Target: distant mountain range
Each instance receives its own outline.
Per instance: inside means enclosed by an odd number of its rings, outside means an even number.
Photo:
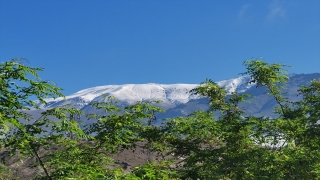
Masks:
[[[82,90],[66,97],[66,100],[61,98],[55,99],[46,99],[47,103],[46,105],[41,105],[42,109],[57,107],[63,105],[70,104],[77,108],[82,110],[86,113],[93,113],[94,109],[89,104],[90,102],[103,100],[104,96],[103,95],[113,96],[120,101],[120,106],[125,106],[141,101],[160,100],[163,102],[158,105],[167,111],[163,114],[157,114],[158,123],[160,123],[162,119],[170,117],[185,116],[196,110],[207,110],[209,106],[207,98],[190,94],[189,91],[199,85],[197,84],[160,84],[150,83],[148,84],[135,84],[113,85],[100,86]],[[255,97],[249,100],[252,103],[241,103],[241,106],[247,114],[259,116],[276,116],[273,112],[276,103],[274,99],[267,94],[265,88],[256,88],[255,84],[247,84],[251,77],[245,76],[217,82],[219,86],[224,86],[228,93],[235,91],[250,94]],[[304,85],[307,85],[313,79],[320,79],[320,73],[314,73],[312,74],[291,74],[290,77],[289,83],[284,86],[287,92],[286,96],[292,101],[297,101],[302,98],[298,96],[297,90]]]

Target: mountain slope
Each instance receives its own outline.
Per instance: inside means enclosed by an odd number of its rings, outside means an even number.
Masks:
[[[196,95],[192,95],[188,92],[199,85],[197,84],[158,84],[150,83],[148,84],[135,84],[113,85],[101,86],[85,89],[66,97],[66,101],[61,98],[55,99],[47,99],[48,104],[41,108],[51,108],[67,104],[70,104],[79,109],[81,109],[86,113],[92,113],[96,111],[88,104],[93,101],[101,101],[105,97],[102,95],[113,96],[120,101],[120,106],[126,106],[140,101],[161,100],[162,102],[159,106],[166,110],[166,113],[157,115],[159,120],[170,117],[183,116],[187,115],[196,110],[204,110],[208,109],[208,99]],[[241,103],[240,106],[244,109],[247,114],[262,116],[276,116],[273,112],[275,106],[277,105],[274,99],[267,94],[265,88],[256,88],[254,84],[247,85],[251,77],[245,76],[218,82],[216,83],[220,86],[225,87],[228,93],[235,91],[242,93],[252,94],[254,98],[249,99],[250,103]],[[287,92],[285,95],[291,101],[296,101],[300,99],[297,90],[304,85],[306,85],[313,79],[320,79],[320,73],[315,73],[311,74],[291,74],[289,83],[284,86]]]
[[[41,108],[50,108],[55,107],[66,104],[71,104],[76,107],[80,109],[86,106],[92,101],[100,101],[104,98],[103,95],[112,96],[119,100],[124,104],[132,104],[140,101],[161,100],[164,108],[168,108],[173,105],[183,104],[188,102],[193,99],[199,99],[199,96],[192,95],[188,92],[192,89],[200,85],[197,84],[158,84],[151,83],[147,84],[135,84],[113,85],[100,86],[86,89],[77,92],[71,95],[66,96],[66,100],[61,98],[53,99],[46,99],[48,104]],[[248,85],[249,77],[245,76],[238,78],[217,82],[219,86],[224,86],[229,93],[235,91],[244,92],[248,89],[254,85]]]

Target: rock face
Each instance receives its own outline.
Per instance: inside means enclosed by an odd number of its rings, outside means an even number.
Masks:
[[[51,108],[67,104],[70,104],[77,108],[82,110],[86,113],[90,113],[94,112],[93,108],[89,105],[90,102],[97,101],[101,101],[104,99],[104,95],[113,96],[120,101],[119,106],[125,106],[141,101],[160,100],[163,102],[157,106],[159,106],[166,110],[166,113],[157,115],[158,119],[158,123],[161,123],[161,119],[179,116],[185,116],[196,110],[208,110],[208,101],[206,98],[190,94],[189,91],[199,85],[197,84],[158,84],[150,83],[148,84],[136,84],[114,85],[99,86],[82,90],[66,97],[66,100],[61,99],[47,99],[48,104],[40,106],[45,109]],[[253,95],[255,97],[250,99],[250,103],[241,103],[241,106],[247,114],[259,116],[276,116],[273,112],[276,103],[274,99],[267,94],[265,88],[256,88],[254,84],[247,84],[251,77],[245,76],[217,82],[219,86],[224,87],[227,91],[229,93],[236,91],[240,93],[245,93]],[[284,86],[288,93],[284,95],[290,99],[288,100],[295,101],[302,99],[298,95],[297,90],[304,85],[308,85],[311,80],[320,78],[320,73],[314,73],[312,74],[294,74],[290,75],[290,80],[288,84]]]

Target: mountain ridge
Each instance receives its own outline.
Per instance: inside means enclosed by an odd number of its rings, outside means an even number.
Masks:
[[[119,100],[128,104],[132,104],[140,101],[161,100],[163,103],[176,104],[174,105],[186,103],[192,99],[198,99],[202,97],[188,93],[188,92],[201,84],[166,84],[148,83],[146,84],[133,84],[111,85],[100,86],[84,89],[70,95],[66,97],[66,101],[62,98],[52,99],[54,98],[46,99],[47,105],[42,105],[41,108],[50,108],[55,107],[69,103],[76,107],[80,109],[84,107],[93,101],[99,101],[103,99],[103,95],[112,96]],[[250,80],[250,76],[241,76],[241,77],[225,80],[217,82],[218,85],[225,87],[225,88],[229,94],[234,91],[243,92],[255,85],[246,83]]]
[[[161,100],[163,102],[155,105],[167,111],[164,113],[158,113],[157,118],[160,124],[161,119],[171,118],[181,116],[186,116],[197,110],[207,110],[209,107],[207,98],[187,93],[192,89],[200,85],[198,84],[163,84],[149,83],[147,84],[135,84],[113,85],[99,86],[82,90],[68,96],[66,96],[66,100],[61,99],[46,99],[48,105],[41,105],[42,109],[52,108],[70,104],[78,109],[82,110],[85,114],[92,113],[98,113],[94,108],[90,106],[90,102],[97,101],[102,101],[105,96],[102,95],[113,96],[119,101],[118,106],[123,107],[141,101]],[[254,84],[247,84],[251,78],[247,76],[242,76],[240,77],[217,82],[218,86],[223,86],[229,94],[234,91],[241,93],[246,93],[255,97],[247,99],[250,103],[243,102],[238,105],[248,115],[273,117],[278,116],[274,113],[274,109],[277,105],[276,101],[268,94],[266,89],[262,87],[257,88]],[[298,95],[298,89],[309,84],[312,79],[320,79],[320,73],[313,73],[311,74],[293,74],[289,76],[289,82],[284,85],[285,90],[287,93],[283,95],[292,102],[299,101],[302,97]],[[86,118],[84,116],[81,120],[86,122]]]

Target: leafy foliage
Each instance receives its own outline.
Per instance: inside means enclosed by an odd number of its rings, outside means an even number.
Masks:
[[[35,68],[26,66],[19,62],[24,59],[16,58],[11,61],[0,64],[0,117],[0,121],[2,132],[3,134],[9,130],[9,123],[16,127],[21,126],[18,120],[20,118],[24,119],[28,121],[30,117],[25,113],[21,110],[30,110],[30,108],[38,108],[37,103],[29,98],[34,97],[42,103],[46,103],[43,98],[52,97],[63,97],[63,94],[59,93],[60,88],[58,88],[53,85],[48,81],[41,80],[36,72],[44,70],[41,68]],[[26,78],[30,76],[34,77],[34,79],[30,78]]]
[[[247,114],[240,108],[239,103],[244,102],[249,102],[252,97],[247,94],[239,94],[235,92],[228,94],[224,87],[219,87],[213,80],[208,79],[190,92],[208,98],[210,106],[209,111],[197,111],[186,117],[176,117],[166,120],[161,127],[152,126],[152,121],[156,114],[164,110],[152,104],[160,102],[139,102],[121,109],[116,99],[106,96],[104,101],[90,103],[100,114],[88,114],[89,123],[81,128],[81,124],[72,118],[84,113],[68,105],[44,111],[39,119],[34,120],[26,111],[39,108],[37,103],[30,98],[35,98],[41,103],[46,103],[44,98],[53,97],[63,97],[58,87],[51,83],[41,80],[37,73],[41,68],[28,67],[21,63],[19,58],[12,61],[0,64],[0,122],[1,134],[0,147],[11,156],[18,156],[22,159],[36,159],[30,166],[42,169],[33,179],[145,179],[153,180],[158,179],[320,179],[320,80],[314,80],[299,90],[302,101],[292,102],[282,96],[285,90],[282,86],[289,79],[284,68],[289,66],[278,64],[269,64],[260,60],[250,60],[243,62],[247,69],[242,75],[251,75],[251,83],[255,83],[257,87],[265,87],[268,94],[274,98],[279,105],[274,111],[279,115],[275,118],[265,117],[255,117]],[[134,168],[132,172],[127,174],[115,163],[111,156],[125,149],[134,149],[141,141],[150,153],[162,158],[150,159],[146,163]],[[0,179],[12,178],[14,172],[0,164]],[[4,165],[9,157],[2,158]]]
[[[178,169],[182,179],[188,178],[197,179],[314,179],[319,178],[319,164],[320,160],[319,151],[319,119],[319,81],[313,80],[309,87],[303,87],[299,90],[303,100],[299,102],[289,102],[282,97],[281,83],[286,83],[288,79],[280,64],[268,64],[259,60],[245,62],[248,71],[242,74],[250,74],[252,79],[249,83],[256,83],[257,86],[265,86],[269,94],[275,98],[279,106],[277,110],[278,118],[256,117],[245,115],[238,105],[241,102],[248,100],[250,95],[233,93],[228,96],[225,90],[209,79],[208,79],[198,87],[191,91],[192,92],[209,98],[209,103],[211,107],[208,112],[196,112],[188,117],[184,117],[174,118],[167,122],[163,131],[163,142],[167,142],[166,147],[170,147],[172,152],[177,154],[176,159],[180,156],[184,157],[183,160],[178,160],[180,165]],[[215,119],[213,114],[218,112],[219,118]]]

